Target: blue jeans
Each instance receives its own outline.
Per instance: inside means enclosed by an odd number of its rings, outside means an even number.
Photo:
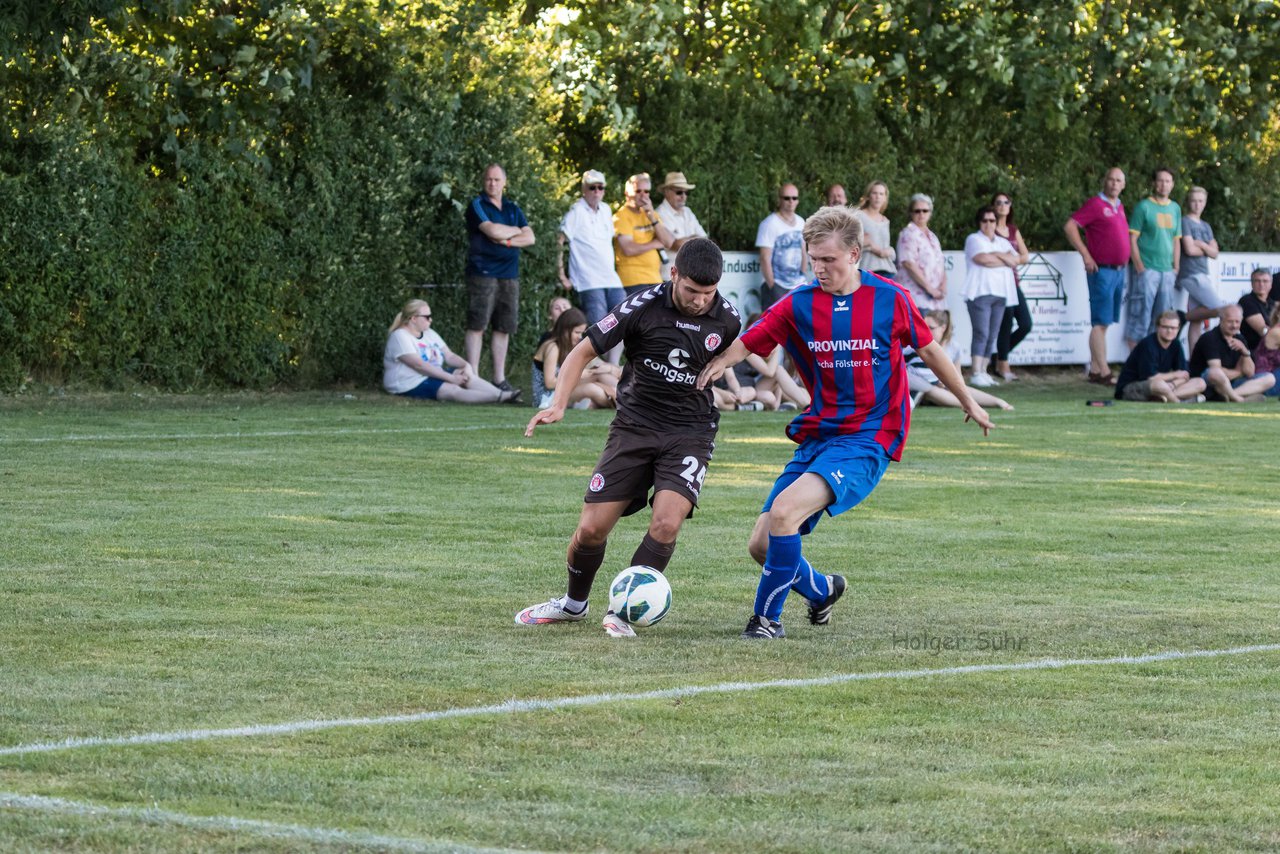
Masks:
[[[604,288],[580,291],[578,295],[589,324],[594,325],[607,315],[612,308],[624,300],[625,294],[622,288],[617,287]]]
[[[971,321],[972,331],[971,356],[983,358],[990,356],[995,350],[1005,310],[1006,299],[992,295],[983,295],[966,302]]]
[[[1173,294],[1176,278],[1175,271],[1158,271],[1147,268],[1142,273],[1133,275],[1126,303],[1125,339],[1136,343],[1155,331],[1155,317],[1173,307]]]

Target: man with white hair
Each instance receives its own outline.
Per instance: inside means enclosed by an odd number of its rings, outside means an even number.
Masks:
[[[1210,401],[1244,402],[1263,400],[1263,394],[1275,384],[1276,378],[1272,372],[1256,373],[1253,360],[1244,338],[1240,333],[1244,311],[1239,305],[1229,304],[1220,309],[1218,326],[1201,336],[1191,356],[1189,369],[1191,376],[1203,378],[1207,386],[1206,395]]]
[[[606,184],[604,174],[593,169],[583,172],[581,180],[581,196],[564,215],[559,226],[557,258],[559,280],[563,289],[576,291],[589,324],[595,324],[625,297],[621,281],[615,268],[613,244],[614,233],[612,211],[603,201]],[[569,260],[567,272],[564,261],[565,242],[569,243]]]

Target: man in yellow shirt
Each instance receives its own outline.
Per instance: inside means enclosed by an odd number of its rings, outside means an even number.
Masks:
[[[662,259],[660,251],[671,247],[674,237],[655,211],[650,197],[651,179],[647,173],[638,173],[628,178],[625,187],[625,202],[614,215],[615,249],[616,268],[628,297],[638,292],[662,283],[661,270]]]

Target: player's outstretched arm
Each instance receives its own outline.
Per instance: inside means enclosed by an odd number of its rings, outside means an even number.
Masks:
[[[967,421],[972,420],[983,430],[984,436],[995,426],[986,411],[973,400],[960,372],[946,354],[942,347],[935,341],[917,351],[925,363],[960,402]]]
[[[706,365],[700,373],[696,382],[696,387],[700,390],[705,388],[720,378],[727,369],[732,367],[745,359],[750,352],[739,338],[726,350]]]
[[[578,383],[587,364],[599,356],[589,338],[584,338],[570,352],[560,367],[552,402],[547,408],[540,411],[531,419],[525,430],[525,437],[531,437],[537,424],[550,424],[562,419],[571,393]]]

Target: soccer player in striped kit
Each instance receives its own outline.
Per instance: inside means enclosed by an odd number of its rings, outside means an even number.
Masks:
[[[801,536],[810,533],[825,512],[833,517],[857,505],[873,491],[891,461],[900,459],[909,427],[911,406],[902,348],[912,347],[961,403],[966,421],[972,420],[987,434],[993,425],[985,411],[973,400],[959,372],[936,342],[908,293],[895,283],[858,268],[862,235],[860,221],[848,207],[825,207],[809,218],[802,231],[816,280],[793,290],[702,371],[697,386],[707,386],[750,353],[767,354],[780,344],[787,350],[812,398],[812,404],[787,426],[787,435],[800,445],[768,496],[749,540],[749,553],[763,568],[752,615],[742,636],[751,639],[785,638],[780,616],[788,593],[793,587],[809,602],[809,622],[824,626],[846,586],[843,576],[818,573],[802,556]]]

